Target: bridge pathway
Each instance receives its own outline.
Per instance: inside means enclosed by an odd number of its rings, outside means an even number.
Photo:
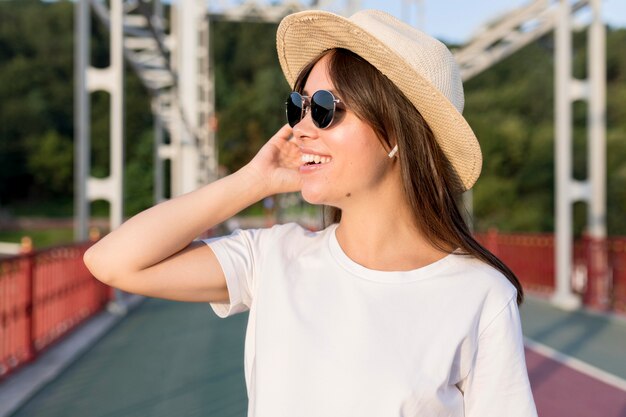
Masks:
[[[192,304],[147,298],[143,303],[57,378],[45,387],[12,416],[19,417],[191,417],[199,416],[245,417],[247,406],[243,368],[244,337],[247,314],[241,314],[225,320],[217,318],[206,304]],[[583,312],[567,313],[556,309],[540,299],[529,297],[521,309],[524,332],[526,337],[617,376],[617,382],[626,380],[626,320]],[[626,417],[626,381],[623,389],[606,383],[552,359],[534,349],[526,349],[529,373],[540,417]]]

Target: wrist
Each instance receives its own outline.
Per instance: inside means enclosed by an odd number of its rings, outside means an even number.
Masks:
[[[270,189],[267,179],[257,170],[249,164],[247,164],[236,172],[234,175],[237,175],[243,183],[246,190],[257,201],[259,201],[273,194]]]

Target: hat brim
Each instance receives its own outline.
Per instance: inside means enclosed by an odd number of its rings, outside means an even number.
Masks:
[[[319,11],[303,11],[286,16],[280,23],[277,33],[277,48],[280,65],[289,84],[293,86],[301,70],[312,60],[328,49],[341,48],[347,49],[357,54],[369,62],[394,83],[414,105],[422,115],[433,132],[439,145],[454,168],[458,176],[460,192],[471,188],[480,174],[482,163],[482,156],[479,143],[473,131],[462,115],[448,99],[399,55],[370,33],[366,29],[343,17],[329,12]]]

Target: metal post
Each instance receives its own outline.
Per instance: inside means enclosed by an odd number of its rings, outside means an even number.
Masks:
[[[577,309],[581,303],[580,299],[572,293],[570,281],[572,270],[572,202],[571,188],[572,166],[572,110],[570,93],[572,82],[572,44],[571,21],[571,6],[569,0],[560,0],[555,35],[556,40],[555,57],[555,99],[556,127],[555,147],[556,169],[555,175],[556,207],[555,217],[556,229],[555,249],[556,269],[556,291],[552,298],[554,304],[564,309]]]
[[[180,6],[177,43],[179,54],[179,103],[182,108],[182,114],[186,123],[182,123],[180,149],[180,164],[178,168],[180,173],[178,193],[182,194],[195,190],[198,185],[199,154],[193,130],[197,128],[198,98],[198,22],[199,18],[198,9],[198,0],[180,0]]]
[[[198,126],[197,130],[200,152],[199,179],[199,184],[206,184],[216,180],[218,176],[218,172],[216,137],[216,132],[217,122],[215,110],[215,89],[214,70],[213,63],[211,58],[212,54],[210,48],[210,16],[200,9],[200,17],[198,36],[199,36],[198,63],[198,89],[199,93],[198,102]],[[199,7],[204,7],[204,4],[200,4]]]
[[[170,165],[170,198],[182,194],[180,175],[182,136],[183,124],[180,115],[180,103],[178,99],[180,95],[180,86],[177,84],[172,87],[170,107],[170,145],[169,149]],[[171,3],[170,12],[171,54],[171,61],[172,71],[177,74],[180,74],[181,46],[182,39],[179,21],[180,9],[182,6],[178,3]]]
[[[153,169],[154,175],[154,203],[156,204],[161,202],[165,199],[164,192],[164,182],[163,167],[164,165],[163,160],[160,155],[160,150],[163,144],[164,128],[161,120],[156,108],[161,105],[157,102],[161,99],[157,97],[153,99],[154,132],[155,136],[154,143],[154,159],[153,161],[154,165]]]
[[[208,182],[216,181],[219,176],[219,150],[217,140],[217,134],[218,123],[216,109],[215,84],[215,68],[213,60],[213,52],[211,49],[210,35],[211,37],[210,16],[206,17],[207,46],[206,50],[207,56],[207,75],[206,84],[208,124],[207,129],[209,137],[207,145],[208,146],[209,160],[207,169],[209,170]]]
[[[124,116],[123,67],[123,7],[122,0],[111,0],[109,17],[110,33],[110,66],[104,69],[89,67],[89,29],[90,9],[88,0],[80,0],[76,2],[77,20],[76,43],[78,51],[76,59],[76,138],[76,187],[77,237],[82,240],[87,238],[88,230],[87,223],[89,215],[88,201],[102,199],[110,202],[110,228],[114,229],[120,226],[123,220],[123,162],[124,158],[123,145]],[[88,92],[101,91],[110,93],[110,170],[108,178],[94,178],[89,176],[90,159],[89,100]],[[120,301],[122,291],[116,290],[116,301],[109,306],[109,310],[122,314],[125,310]]]
[[[162,23],[164,14],[163,13],[163,6],[161,0],[154,0],[153,7],[153,15],[157,18],[160,23],[161,21]]]
[[[124,148],[123,144],[124,126],[124,76],[123,35],[123,7],[122,0],[111,0],[111,7],[111,68],[113,80],[113,91],[111,91],[110,109],[111,115],[111,166],[110,175],[112,179],[112,191],[110,197],[110,209],[111,229],[119,227],[123,221],[123,196]]]
[[[123,197],[124,147],[123,142],[124,120],[124,71],[123,40],[123,7],[122,0],[111,0],[110,4],[111,10],[110,16],[111,56],[109,71],[112,81],[109,92],[111,96],[110,103],[111,142],[110,175],[108,179],[108,194],[110,205],[110,226],[112,230],[120,226],[123,221]],[[123,302],[123,291],[116,289],[114,301],[108,305],[108,309],[112,314],[122,315],[126,314],[127,309]]]
[[[74,111],[75,119],[74,124],[75,128],[74,137],[74,183],[75,227],[74,232],[75,240],[80,241],[86,240],[88,236],[88,219],[90,215],[90,208],[87,196],[87,180],[90,170],[90,139],[90,104],[86,81],[86,72],[89,65],[90,19],[88,0],[76,0],[75,5],[75,29],[74,33],[75,49],[75,71]]]
[[[610,286],[606,242],[607,231],[606,226],[606,74],[605,29],[601,15],[601,0],[591,0],[592,20],[588,30],[588,66],[589,86],[588,127],[589,180],[591,187],[591,193],[588,210],[588,231],[591,239],[592,249],[591,255],[588,260],[589,266],[589,284],[594,287],[591,291],[594,297],[593,304],[601,308],[608,308]]]
[[[164,121],[161,119],[162,115],[158,110],[163,106],[162,99],[162,93],[152,99],[152,107],[154,119],[154,150],[153,160],[154,186],[153,193],[154,203],[157,204],[165,200],[164,189],[164,161],[160,154],[162,148],[164,143],[164,129],[165,131]],[[153,7],[153,21],[157,22],[163,30],[163,23],[164,15],[163,6],[161,0],[154,0]]]

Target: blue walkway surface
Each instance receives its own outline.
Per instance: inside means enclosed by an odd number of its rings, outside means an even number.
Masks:
[[[247,403],[243,367],[244,334],[248,314],[242,314],[226,319],[219,319],[207,303],[183,303],[157,299],[147,299],[87,352],[13,415],[19,417],[182,417],[203,416],[246,417]]]
[[[570,312],[563,311],[552,306],[546,301],[528,296],[520,310],[524,335],[528,338],[541,343],[569,356],[580,360],[602,370],[626,380],[626,317],[613,317],[591,313],[585,310]]]
[[[219,319],[207,304],[182,303],[156,299],[146,299],[87,352],[79,358],[56,379],[45,387],[12,416],[19,417],[190,417],[194,416],[245,417],[247,406],[243,368],[244,339],[247,314],[240,314],[227,319]],[[528,297],[521,310],[525,336],[620,377],[626,379],[626,320],[580,312],[569,313],[558,310],[542,300]]]

